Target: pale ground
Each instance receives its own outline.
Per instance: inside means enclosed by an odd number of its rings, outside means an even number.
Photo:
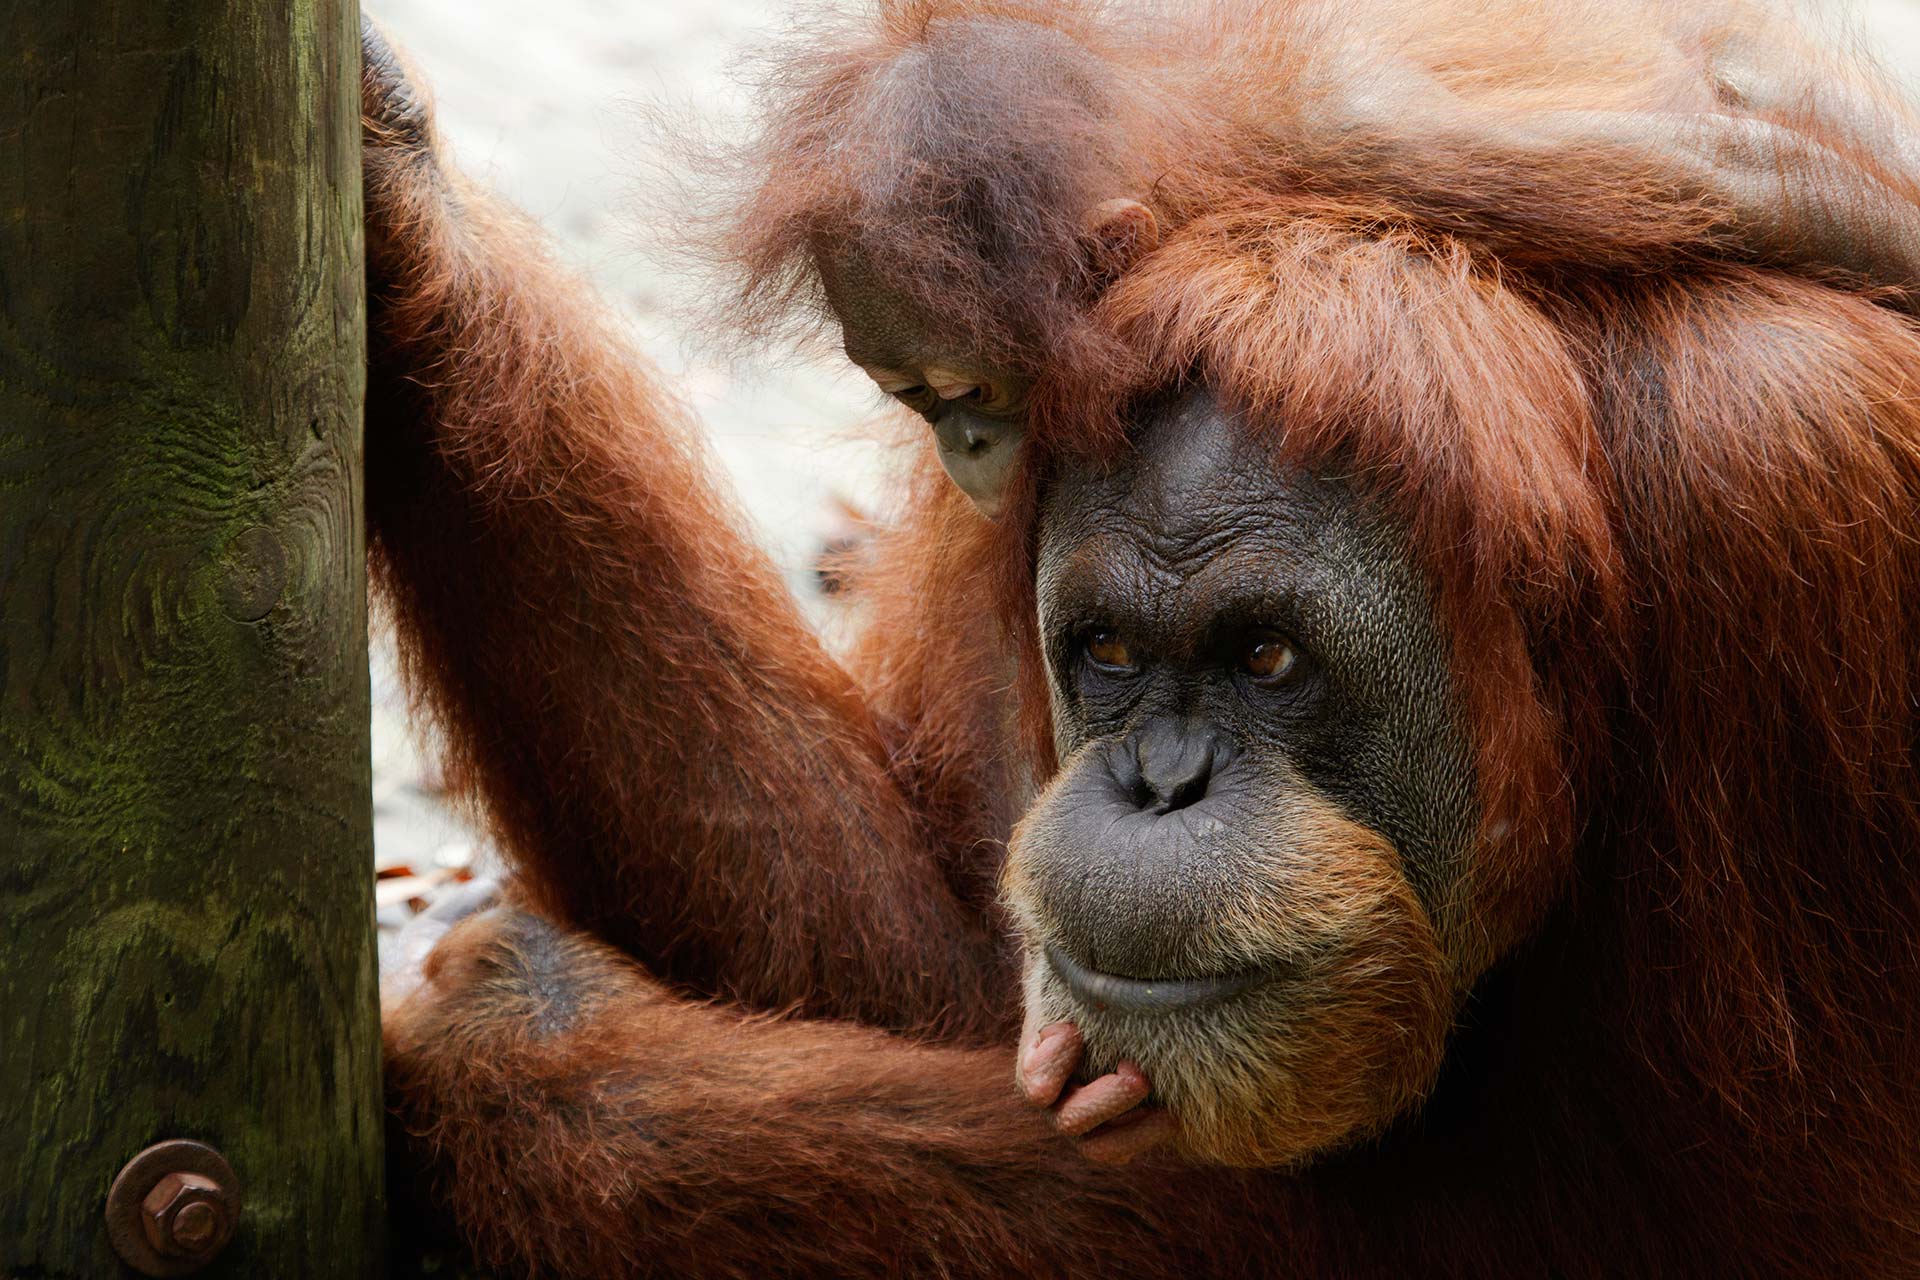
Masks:
[[[662,168],[672,171],[641,124],[644,104],[670,103],[704,121],[738,116],[744,107],[727,69],[745,51],[776,36],[788,7],[765,0],[632,0],[367,0],[367,7],[408,52],[436,93],[442,128],[463,167],[536,217],[556,237],[563,259],[588,275],[631,325],[635,338],[697,409],[761,537],[800,595],[808,596],[807,566],[831,520],[830,500],[835,494],[872,508],[884,494],[885,455],[848,429],[875,410],[875,395],[865,380],[828,361],[770,357],[748,367],[722,360],[684,340],[679,314],[697,285],[636,246],[630,210],[637,185]],[[426,757],[415,742],[388,650],[376,644],[373,735],[377,858],[381,866],[410,865],[416,872],[465,866],[475,857],[474,837],[438,803]],[[1920,65],[1920,0],[1870,0],[1861,12],[1867,46],[1909,74]],[[382,922],[390,926],[405,917],[408,888],[390,885]]]

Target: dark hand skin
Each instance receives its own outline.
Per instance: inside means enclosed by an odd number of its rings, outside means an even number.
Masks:
[[[367,204],[366,251],[371,273],[377,281],[390,254],[390,235],[395,228],[399,205],[408,189],[424,183],[439,188],[446,180],[439,164],[430,96],[371,17],[361,14],[363,169]]]

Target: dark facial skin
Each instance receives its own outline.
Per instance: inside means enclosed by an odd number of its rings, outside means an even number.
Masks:
[[[1091,751],[1087,800],[1131,823],[1173,819],[1157,840],[1175,857],[1198,825],[1257,806],[1257,798],[1299,778],[1337,799],[1351,816],[1390,837],[1416,883],[1435,887],[1472,829],[1471,774],[1456,727],[1445,644],[1396,532],[1368,515],[1345,482],[1276,469],[1265,445],[1250,440],[1208,401],[1196,398],[1148,427],[1135,466],[1106,476],[1070,475],[1047,491],[1042,522],[1038,593],[1054,699],[1056,742],[1063,756]],[[1167,953],[1187,929],[1137,931],[1125,943],[1090,921],[1103,940],[1087,954],[1133,953],[1140,973],[1155,973],[1148,953]],[[1115,668],[1087,654],[1088,639],[1108,632],[1126,649],[1132,669]],[[1285,663],[1263,643],[1291,650],[1293,663],[1261,679],[1247,668]]]
[[[989,367],[972,357],[947,351],[898,293],[871,275],[857,255],[850,254],[819,264],[828,300],[842,326],[844,348],[849,358],[885,392],[924,418],[933,429],[939,459],[951,478],[989,519],[998,516],[1024,450],[1027,379],[1004,369]]]
[[[912,304],[895,282],[872,269],[855,247],[842,245],[822,249],[815,262],[828,303],[841,325],[845,354],[885,392],[922,416],[933,428],[938,457],[949,475],[988,519],[998,517],[1025,453],[1029,377],[960,348],[939,336],[938,326]],[[1158,244],[1159,230],[1155,215],[1141,201],[1121,197],[1102,201],[1081,213],[1081,246],[1097,283],[1116,279]]]
[[[1095,1070],[1135,1061],[1175,1112],[1192,1111],[1193,1153],[1242,1162],[1281,1162],[1389,1119],[1436,1067],[1440,1032],[1375,1046],[1350,1064],[1357,1035],[1340,1021],[1362,1009],[1364,1027],[1420,1018],[1386,1011],[1410,988],[1450,982],[1438,926],[1460,886],[1477,820],[1472,770],[1443,638],[1399,532],[1342,479],[1287,468],[1204,395],[1150,414],[1138,434],[1138,454],[1110,473],[1068,472],[1044,491],[1037,592],[1062,769],[1017,833],[1007,889],[1027,934],[1029,1024],[1075,1022]],[[1255,1082],[1224,1097],[1221,1079]]]

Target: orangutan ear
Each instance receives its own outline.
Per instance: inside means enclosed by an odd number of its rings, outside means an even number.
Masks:
[[[1159,222],[1152,210],[1140,201],[1128,197],[1101,202],[1087,210],[1083,218],[1082,241],[1086,249],[1090,270],[1098,288],[1106,287],[1128,271],[1158,245],[1160,236]]]

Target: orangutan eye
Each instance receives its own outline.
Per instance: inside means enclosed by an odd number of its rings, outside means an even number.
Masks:
[[[977,385],[961,399],[981,412],[993,414],[1008,415],[1020,412],[1025,407],[1026,391],[1011,381],[996,380]]]
[[[1274,684],[1281,683],[1293,675],[1299,664],[1298,656],[1292,645],[1282,637],[1269,633],[1260,636],[1246,649],[1241,658],[1241,668],[1248,676],[1261,683]]]
[[[1097,666],[1116,671],[1131,671],[1135,665],[1133,656],[1124,640],[1116,632],[1109,630],[1096,630],[1086,634],[1082,643],[1085,654]]]
[[[938,402],[938,397],[928,386],[916,384],[888,391],[894,398],[915,412],[924,414],[930,411]]]

